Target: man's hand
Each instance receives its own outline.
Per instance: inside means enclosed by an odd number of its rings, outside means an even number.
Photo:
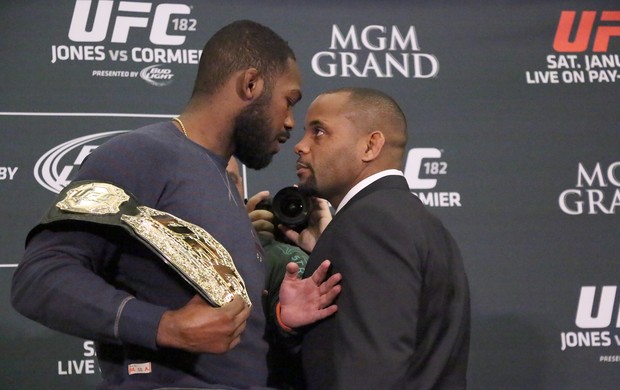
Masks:
[[[270,194],[269,191],[262,191],[249,198],[246,204],[246,209],[253,226],[258,234],[273,239],[274,237],[274,230],[275,228],[273,222],[274,216],[272,212],[262,209],[256,210],[256,206],[262,201],[268,199]]]
[[[310,215],[307,227],[299,233],[288,227],[281,225],[279,227],[287,238],[296,245],[309,253],[311,253],[320,236],[332,219],[332,215],[329,208],[329,203],[325,199],[314,197],[312,198],[313,206]]]
[[[157,344],[161,347],[170,347],[196,353],[209,353],[222,354],[235,347],[240,341],[242,333],[246,326],[246,322],[250,314],[250,307],[246,305],[242,298],[237,296],[229,303],[221,307],[214,307],[210,305],[200,296],[196,295],[182,308],[165,312],[161,319],[157,334]]]
[[[342,289],[339,284],[341,280],[341,274],[337,273],[325,280],[330,266],[329,260],[325,260],[309,278],[302,279],[298,277],[299,266],[292,262],[287,264],[286,273],[279,292],[280,304],[280,319],[284,325],[294,328],[310,324],[334,314],[338,308],[333,302]]]

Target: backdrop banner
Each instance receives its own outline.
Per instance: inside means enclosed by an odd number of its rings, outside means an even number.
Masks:
[[[305,111],[315,96],[326,89],[348,86],[376,87],[397,99],[407,116],[410,136],[404,170],[411,189],[449,228],[461,247],[472,291],[472,334],[468,380],[470,389],[617,389],[620,378],[620,95],[620,8],[617,1],[535,1],[525,2],[455,1],[441,2],[325,0],[285,2],[179,0],[153,1],[81,0],[53,2],[7,0],[0,3],[0,43],[2,78],[0,93],[0,261],[0,387],[10,389],[91,389],[100,381],[93,340],[83,340],[53,331],[19,315],[10,305],[10,280],[22,256],[25,237],[93,149],[120,133],[177,115],[189,99],[202,47],[213,32],[236,19],[251,19],[269,26],[289,41],[296,54],[303,78],[303,99],[295,108],[296,125],[291,138],[267,169],[246,172],[248,194],[267,189],[273,193],[296,182],[294,145],[302,137]]]

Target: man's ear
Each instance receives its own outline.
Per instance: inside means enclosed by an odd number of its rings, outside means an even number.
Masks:
[[[362,157],[362,161],[369,162],[375,160],[380,154],[382,150],[385,143],[385,137],[381,131],[375,130],[368,134],[366,141],[366,148]]]
[[[255,99],[260,96],[263,92],[264,86],[264,80],[259,71],[255,68],[248,68],[239,74],[237,81],[237,88],[239,96],[245,101],[250,101]]]

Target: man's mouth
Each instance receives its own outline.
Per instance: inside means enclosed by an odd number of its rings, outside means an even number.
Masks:
[[[304,163],[298,161],[296,164],[296,171],[297,175],[299,175],[305,170],[310,170],[310,166]]]
[[[277,138],[278,142],[283,144],[284,143],[290,138],[290,133],[287,131],[280,133]]]

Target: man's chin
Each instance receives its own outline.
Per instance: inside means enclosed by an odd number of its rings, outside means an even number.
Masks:
[[[265,168],[271,163],[273,159],[273,155],[269,154],[270,155],[265,155],[260,158],[253,156],[249,158],[244,157],[236,156],[245,166],[251,169],[258,170]]]
[[[307,182],[299,182],[297,185],[299,191],[305,195],[310,196],[318,196],[318,193],[316,187]]]

